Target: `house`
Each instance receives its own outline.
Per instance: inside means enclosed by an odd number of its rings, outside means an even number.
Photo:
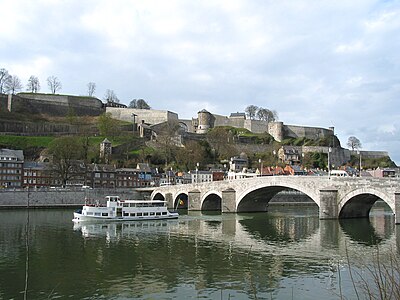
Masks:
[[[230,166],[229,170],[235,172],[239,172],[248,167],[248,159],[243,155],[240,157],[232,157],[229,163],[230,165]]]
[[[0,149],[0,187],[7,188],[21,188],[23,185],[23,169],[24,157],[23,152],[24,151],[20,150]]]
[[[211,171],[203,171],[195,170],[190,172],[191,176],[191,179],[192,183],[212,182],[213,180],[213,175]]]
[[[48,187],[54,185],[53,177],[49,171],[47,163],[28,161],[30,162],[24,162],[23,167],[23,187]]]
[[[396,171],[395,169],[387,168],[380,169],[379,167],[374,170],[369,170],[368,172],[374,177],[381,177],[379,178],[386,177],[396,177]],[[364,174],[365,173],[362,173],[362,177]]]
[[[116,182],[116,187],[121,188],[133,188],[140,187],[139,174],[138,169],[132,168],[119,168],[115,170]]]
[[[92,164],[87,166],[86,181],[85,185],[95,188],[116,188],[116,170],[114,166],[103,164]]]
[[[278,156],[280,160],[284,163],[289,165],[293,165],[300,164],[300,155],[301,157],[300,151],[296,148],[298,147],[290,146],[282,146],[278,151]]]

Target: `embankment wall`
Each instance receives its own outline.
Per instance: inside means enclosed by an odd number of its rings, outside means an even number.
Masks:
[[[85,197],[93,202],[98,199],[101,204],[105,204],[105,196],[110,195],[117,195],[121,197],[121,199],[142,199],[142,195],[138,192],[132,189],[92,189],[68,190],[64,189],[44,190],[38,190],[33,189],[29,190],[4,190],[0,191],[0,208],[10,208],[27,207],[28,205],[32,208],[49,207],[62,207],[75,206],[77,207],[83,205],[85,201]]]

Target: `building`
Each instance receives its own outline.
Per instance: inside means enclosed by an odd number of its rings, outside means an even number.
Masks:
[[[54,182],[53,177],[49,171],[47,163],[28,161],[30,162],[24,162],[23,167],[23,187],[36,187],[34,188],[42,187],[46,187],[53,186]]]
[[[24,157],[23,152],[24,151],[20,150],[0,149],[0,187],[7,188],[21,188],[23,185],[23,169]]]
[[[286,164],[291,165],[295,165],[300,164],[300,157],[301,155],[296,147],[290,146],[282,146],[278,151],[278,156],[281,161]]]
[[[396,170],[394,169],[386,168],[382,169],[378,167],[377,169],[373,170],[369,170],[368,172],[374,177],[396,177]]]
[[[119,188],[135,188],[140,187],[139,174],[139,170],[134,168],[119,168],[118,170],[117,168],[115,172],[116,176],[116,186]]]
[[[87,166],[86,177],[86,184],[84,184],[93,188],[116,188],[116,171],[115,167],[109,165],[103,164],[92,164]]]
[[[212,182],[213,180],[213,175],[211,171],[205,171],[195,170],[190,172],[191,176],[191,179],[192,183]]]
[[[242,156],[240,157],[232,157],[229,163],[230,167],[229,170],[235,172],[240,172],[248,166],[248,160],[246,157]]]

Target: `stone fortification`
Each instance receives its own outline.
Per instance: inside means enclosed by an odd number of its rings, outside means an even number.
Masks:
[[[34,114],[42,114],[54,116],[65,116],[71,113],[78,116],[88,115],[95,116],[99,115],[104,112],[102,100],[92,97],[46,94],[26,93],[20,93],[11,97],[10,98],[11,103],[9,103],[12,112],[26,113],[27,112]]]
[[[55,135],[80,134],[84,132],[91,134],[97,134],[98,130],[97,126],[91,125],[76,125],[56,123],[44,122],[27,122],[7,120],[2,120],[0,123],[0,134],[5,135],[36,135],[34,136]]]
[[[178,115],[175,113],[169,111],[163,110],[143,109],[123,108],[107,107],[106,110],[107,113],[111,113],[112,117],[116,119],[129,122],[133,122],[133,118],[132,114],[135,114],[135,124],[139,124],[143,122],[154,125],[158,124],[172,120],[178,120]]]
[[[304,137],[315,140],[326,137],[333,136],[334,132],[332,128],[328,129],[321,128],[315,127],[309,127],[290,125],[284,125],[283,127],[284,133],[284,137],[287,138],[295,138]]]

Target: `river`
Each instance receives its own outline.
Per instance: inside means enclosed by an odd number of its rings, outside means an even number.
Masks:
[[[271,207],[269,213],[233,214],[182,212],[179,220],[114,223],[98,223],[78,225],[71,222],[73,209],[0,210],[0,299],[55,299],[318,299],[353,299],[357,294],[350,278],[349,264],[355,274],[366,274],[366,264],[372,262],[378,251],[385,257],[398,256],[399,250],[396,244],[396,228],[393,215],[388,207],[378,205],[373,208],[369,219],[337,220],[318,220],[318,206],[290,207],[283,206]]]

